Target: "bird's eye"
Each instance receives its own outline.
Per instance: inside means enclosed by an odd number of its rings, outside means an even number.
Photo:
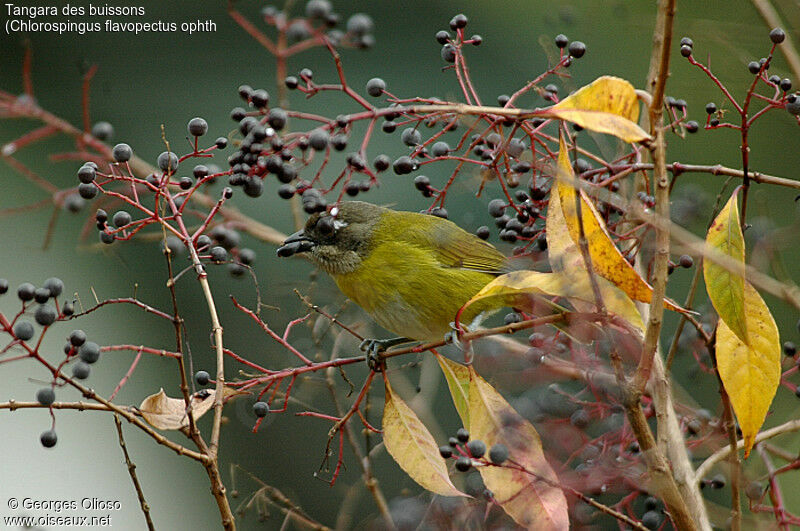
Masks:
[[[316,225],[317,231],[323,236],[330,236],[334,234],[335,230],[334,218],[330,216],[324,216],[319,219]]]

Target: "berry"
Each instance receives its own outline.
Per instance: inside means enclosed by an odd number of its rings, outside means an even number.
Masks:
[[[745,487],[745,493],[748,498],[752,500],[758,500],[762,497],[764,490],[762,483],[758,481],[752,481]]]
[[[489,457],[493,464],[500,464],[504,462],[508,459],[509,455],[508,448],[504,445],[499,443],[492,446],[489,452]]]
[[[445,219],[448,219],[448,213],[446,209],[442,207],[436,207],[430,211],[430,215],[431,215]]]
[[[414,178],[414,184],[417,190],[425,192],[430,190],[430,179],[424,175],[420,175]]]
[[[48,289],[41,287],[43,288],[37,288],[34,292],[34,300],[41,304],[45,303],[50,297],[50,293]]]
[[[681,267],[686,268],[691,268],[693,265],[693,259],[691,256],[687,255],[681,255],[679,259],[679,263]]]
[[[770,31],[769,36],[771,41],[776,44],[782,43],[785,39],[786,35],[783,29],[779,28],[775,28]]]
[[[64,286],[62,280],[56,277],[51,277],[44,282],[43,287],[49,291],[51,297],[58,297],[63,291]]]
[[[713,118],[709,121],[709,125],[713,127],[714,127],[718,126],[720,122],[719,121],[717,118]]]
[[[661,514],[656,511],[648,511],[643,514],[641,522],[647,528],[652,530],[657,529],[661,526],[662,518]]]
[[[716,113],[718,109],[717,108],[716,104],[712,102],[710,102],[706,104],[705,109],[706,113],[710,115]]]
[[[460,428],[457,432],[456,434],[456,438],[462,443],[466,443],[469,439],[469,434],[468,430],[464,428]]]
[[[448,32],[444,30],[439,30],[435,35],[435,37],[438,43],[443,45],[449,42],[450,38],[451,38],[449,33]]]
[[[396,127],[397,127],[395,122],[390,120],[388,120],[383,122],[381,126],[383,132],[389,134],[393,133],[396,129]]]
[[[55,400],[55,394],[53,389],[49,387],[38,389],[36,396],[36,400],[42,405],[46,406],[50,406]]]
[[[355,182],[349,182],[344,186],[344,190],[347,195],[353,197],[357,196],[361,192],[361,187],[359,183]]]
[[[401,133],[401,138],[402,142],[408,146],[412,147],[418,145],[421,141],[421,135],[417,129],[411,128],[407,128]]]
[[[461,472],[465,472],[469,470],[472,466],[472,462],[470,458],[464,456],[460,456],[456,461],[455,468]]]
[[[116,212],[112,218],[112,223],[116,228],[120,228],[129,224],[132,220],[130,214],[125,211],[121,210]]]
[[[200,386],[207,386],[210,380],[210,376],[208,372],[203,370],[195,372],[194,378],[196,383]]]
[[[583,429],[587,427],[590,421],[590,417],[588,413],[583,409],[577,409],[570,417],[570,423],[575,427],[579,429]]]
[[[472,440],[467,443],[466,447],[470,455],[474,458],[481,458],[485,454],[486,450],[486,446],[484,442],[476,439],[477,440]]]
[[[693,121],[690,121],[686,122],[685,127],[688,133],[695,133],[699,130],[699,126],[698,122],[691,120]]]
[[[267,120],[270,126],[277,131],[284,128],[288,119],[288,115],[283,109],[279,108],[273,108],[269,111]]]
[[[373,162],[373,166],[377,172],[382,172],[388,169],[391,164],[391,160],[386,154],[381,154],[376,157]]]
[[[555,38],[555,42],[556,46],[560,49],[566,48],[569,43],[568,38],[563,34],[558,34]]]
[[[347,135],[339,133],[333,136],[331,140],[331,146],[337,151],[343,151],[347,146],[348,139]]]
[[[100,121],[93,125],[91,132],[93,136],[102,141],[106,141],[113,137],[114,129],[112,125],[108,122],[104,121]]]
[[[167,152],[165,151],[160,154],[157,159],[157,164],[160,169],[165,172],[174,172],[178,167],[178,159],[177,155],[171,152]]]
[[[363,36],[372,32],[374,25],[372,18],[368,15],[363,13],[356,13],[347,20],[346,27],[347,33],[352,33],[358,36]]]
[[[115,161],[119,163],[126,162],[130,160],[133,154],[131,147],[125,143],[120,143],[115,145],[112,151],[112,155]]]
[[[449,24],[452,30],[462,29],[466,26],[468,22],[468,18],[463,14],[457,14],[451,19]]]
[[[100,348],[98,344],[91,341],[86,341],[80,348],[78,352],[79,356],[82,360],[88,364],[92,364],[98,361],[100,356]]]
[[[63,208],[69,212],[76,213],[82,210],[85,205],[85,201],[77,194],[68,194],[64,199]]]
[[[362,157],[356,152],[352,152],[347,155],[346,160],[347,164],[355,169],[359,171],[364,170],[366,164]]]
[[[247,178],[244,184],[244,191],[247,196],[252,197],[258,197],[262,195],[263,191],[263,181],[258,176],[252,176]]]
[[[256,254],[255,251],[249,248],[242,248],[239,252],[239,262],[246,265],[249,265],[253,264],[256,258]]]
[[[686,46],[693,47],[693,41],[691,38],[687,37],[683,37],[680,41],[680,45],[682,46]]]
[[[76,347],[80,347],[85,343],[87,339],[87,334],[82,330],[78,329],[72,331],[69,336],[69,340],[70,344]]]
[[[83,199],[90,200],[96,197],[98,193],[98,188],[94,184],[88,183],[81,183],[78,187],[78,193]]]
[[[309,0],[305,7],[305,12],[307,17],[313,19],[318,19],[320,20],[325,19],[332,13],[332,4],[327,0]]]
[[[783,345],[783,350],[785,355],[789,357],[793,357],[796,354],[797,350],[795,343],[794,343],[790,341],[786,341]]]
[[[86,363],[82,361],[78,361],[72,368],[72,376],[80,380],[83,380],[89,377],[91,371],[90,366]]]
[[[800,114],[800,97],[798,97],[794,94],[787,97],[787,102],[785,107],[787,111],[791,114],[796,116]]]
[[[188,122],[187,127],[188,132],[193,136],[197,137],[202,136],[206,134],[208,130],[208,124],[205,119],[199,117],[195,117]]]
[[[227,252],[222,246],[216,246],[211,248],[210,252],[211,260],[216,263],[224,262],[227,258]]]
[[[215,141],[215,146],[219,149],[223,149],[226,147],[228,142],[226,137],[218,137]]]
[[[244,84],[239,86],[237,91],[240,97],[245,101],[249,101],[250,98],[253,91],[253,88],[249,85]]]
[[[373,97],[380,97],[383,93],[386,88],[386,84],[384,80],[376,77],[369,80],[366,85],[366,90],[369,95]]]
[[[247,115],[245,109],[241,107],[234,107],[230,112],[229,116],[233,121],[237,122],[241,122]]]
[[[57,436],[55,431],[51,429],[44,432],[40,435],[40,441],[42,445],[46,448],[51,448],[55,446],[57,442]]]
[[[299,81],[297,77],[293,76],[287,76],[284,81],[285,85],[288,89],[293,90],[297,88],[299,84]]]
[[[34,329],[33,325],[29,322],[24,320],[19,320],[14,326],[13,331],[16,338],[22,341],[28,341],[33,337],[34,333]]]
[[[1,278],[0,279],[0,295],[7,293],[9,288],[9,283],[7,279]]]
[[[283,199],[289,199],[295,195],[296,191],[295,187],[290,184],[282,184],[277,191],[278,195]]]
[[[498,199],[492,199],[488,205],[488,212],[490,216],[495,218],[499,218],[504,215],[506,204],[504,200]]]
[[[480,226],[476,231],[476,236],[483,240],[487,240],[490,236],[490,229],[486,226]]]
[[[711,488],[720,489],[724,487],[726,483],[726,479],[725,478],[722,474],[718,474],[713,477],[710,481]]]
[[[55,321],[57,317],[57,313],[55,309],[52,305],[46,304],[41,304],[37,309],[34,316],[35,320],[39,325],[44,326],[49,326]]]
[[[681,56],[689,58],[692,54],[692,47],[690,46],[685,45],[681,46],[680,51]]]
[[[431,155],[435,157],[439,157],[448,155],[451,149],[449,145],[445,141],[440,141],[433,144],[431,148]]]
[[[96,169],[93,167],[85,164],[79,169],[77,173],[79,181],[86,184],[90,183],[94,181],[96,177]]]
[[[582,57],[586,51],[586,47],[584,43],[580,41],[574,41],[569,43],[568,50],[570,56],[577,59]]]
[[[452,447],[448,445],[444,445],[439,447],[439,452],[442,458],[447,459],[451,457],[452,455]]]
[[[265,402],[259,401],[253,404],[253,411],[256,417],[263,418],[270,412],[269,405]]]
[[[452,44],[448,43],[442,46],[440,54],[443,61],[450,63],[454,63],[456,56],[456,49]]]
[[[412,172],[417,167],[412,158],[408,156],[402,156],[393,162],[393,169],[396,174],[401,175],[408,174]]]
[[[107,233],[103,231],[102,231],[100,232],[99,233],[99,238],[102,243],[106,244],[110,244],[114,243],[115,239],[115,235]]]
[[[751,74],[758,74],[761,68],[761,66],[758,61],[751,61],[748,65],[748,70],[749,70]]]
[[[193,183],[192,179],[189,177],[185,176],[180,178],[179,183],[179,187],[183,190],[188,190],[192,187]]]
[[[251,99],[252,102],[255,107],[260,109],[265,108],[268,104],[270,97],[268,92],[264,89],[258,89],[252,92]]]

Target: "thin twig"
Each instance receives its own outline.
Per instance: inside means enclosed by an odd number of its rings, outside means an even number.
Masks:
[[[136,466],[130,458],[124,438],[121,422],[118,415],[113,416],[117,431],[119,440],[119,444],[123,452],[127,468],[137,494],[141,509],[145,518],[148,530],[153,531],[155,527],[151,518],[149,505],[145,499],[144,494],[138,479],[136,472]]]

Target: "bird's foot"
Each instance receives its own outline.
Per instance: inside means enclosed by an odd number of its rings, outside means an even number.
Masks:
[[[388,339],[364,339],[361,343],[359,347],[366,355],[368,365],[372,371],[381,371],[384,363],[382,353],[393,346],[400,344],[409,342],[409,338],[400,337]]]

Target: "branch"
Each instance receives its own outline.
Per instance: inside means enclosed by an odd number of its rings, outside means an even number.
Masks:
[[[146,501],[135,471],[136,465],[131,461],[124,438],[121,423],[118,415],[114,414],[114,420],[118,434],[120,447],[121,447],[130,476],[137,494],[140,505],[146,521],[147,527],[150,531],[154,531],[155,527],[151,518],[149,505]]]
[[[731,446],[724,446],[708,457],[695,471],[695,480],[698,484],[702,479],[708,475],[714,465],[725,459],[731,451]],[[782,434],[800,431],[800,419],[796,419],[759,433],[755,437],[754,445]],[[744,439],[739,439],[736,446],[737,451],[744,448]]]

